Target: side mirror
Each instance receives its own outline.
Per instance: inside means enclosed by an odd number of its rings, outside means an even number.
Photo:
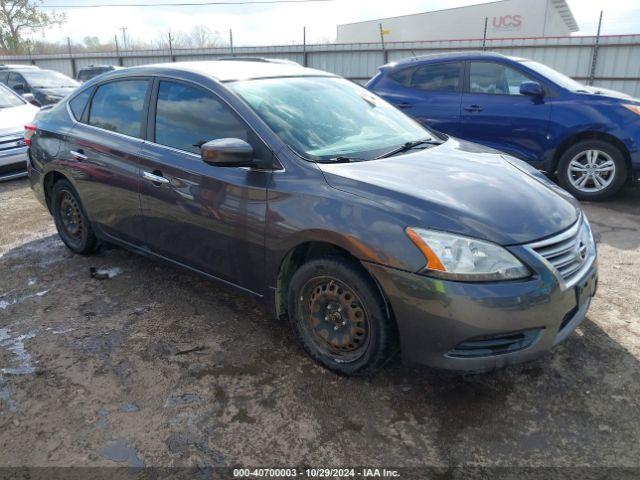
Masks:
[[[25,92],[25,85],[21,83],[20,83],[13,85],[13,90],[20,93],[23,92]]]
[[[535,97],[544,97],[544,90],[542,86],[537,82],[530,81],[526,81],[521,83],[520,88],[520,94]]]
[[[201,157],[204,162],[211,165],[221,167],[248,167],[253,165],[253,147],[243,140],[235,138],[226,138],[209,141],[205,143],[201,146]]]

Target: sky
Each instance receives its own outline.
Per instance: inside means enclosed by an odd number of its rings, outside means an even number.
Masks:
[[[112,41],[115,34],[119,35],[119,41],[122,46],[122,27],[126,27],[126,35],[130,38],[149,41],[159,38],[167,32],[189,31],[195,24],[205,25],[228,40],[229,29],[233,29],[234,45],[282,45],[302,42],[302,28],[307,27],[307,43],[319,43],[335,40],[337,24],[409,14],[487,2],[481,0],[333,0],[328,2],[293,4],[169,7],[127,7],[87,9],[57,9],[66,13],[68,19],[65,24],[34,35],[33,39],[42,38],[55,41],[70,39],[79,43],[87,36],[97,36],[103,42]],[[596,34],[599,11],[605,9],[602,34],[640,33],[640,3],[634,0],[607,0],[606,5],[600,0],[567,0],[580,28],[579,35]],[[43,6],[61,4],[132,3],[133,0],[43,0]],[[183,0],[135,0],[133,3],[158,3]],[[204,0],[188,0],[194,2]]]

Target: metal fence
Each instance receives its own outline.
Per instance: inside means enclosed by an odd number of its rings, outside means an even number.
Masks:
[[[482,48],[483,39],[441,41],[347,44],[301,45],[221,48],[148,50],[61,54],[9,56],[0,57],[0,63],[29,63],[74,76],[79,69],[90,64],[107,64],[131,66],[155,63],[201,60],[211,60],[233,54],[237,56],[259,56],[292,60],[307,66],[335,73],[359,82],[364,82],[376,73],[377,67],[391,61],[424,54],[468,50],[478,50]],[[494,39],[486,39],[486,50],[537,60],[582,82],[587,83],[594,65],[594,86],[618,90],[640,98],[640,35],[599,36],[597,63],[593,65],[596,40],[594,36]]]

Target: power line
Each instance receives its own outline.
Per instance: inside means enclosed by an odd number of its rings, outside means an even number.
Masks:
[[[85,5],[71,4],[47,5],[40,5],[39,8],[62,8],[66,9],[77,8],[92,8],[115,7],[151,7],[174,6],[229,6],[242,5],[265,4],[303,3],[322,2],[331,2],[336,0],[243,0],[235,2],[204,2],[194,3],[190,2],[170,3],[136,3],[96,4],[89,4]]]

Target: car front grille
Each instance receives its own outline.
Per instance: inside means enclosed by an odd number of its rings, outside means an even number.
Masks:
[[[9,152],[12,150],[25,147],[26,145],[23,132],[16,132],[18,133],[7,134],[0,136],[0,152]]]
[[[527,245],[527,247],[541,258],[557,276],[565,289],[573,286],[578,282],[585,270],[589,268],[595,259],[596,251],[594,239],[589,225],[585,217],[581,217],[572,227],[559,234],[547,239]]]

